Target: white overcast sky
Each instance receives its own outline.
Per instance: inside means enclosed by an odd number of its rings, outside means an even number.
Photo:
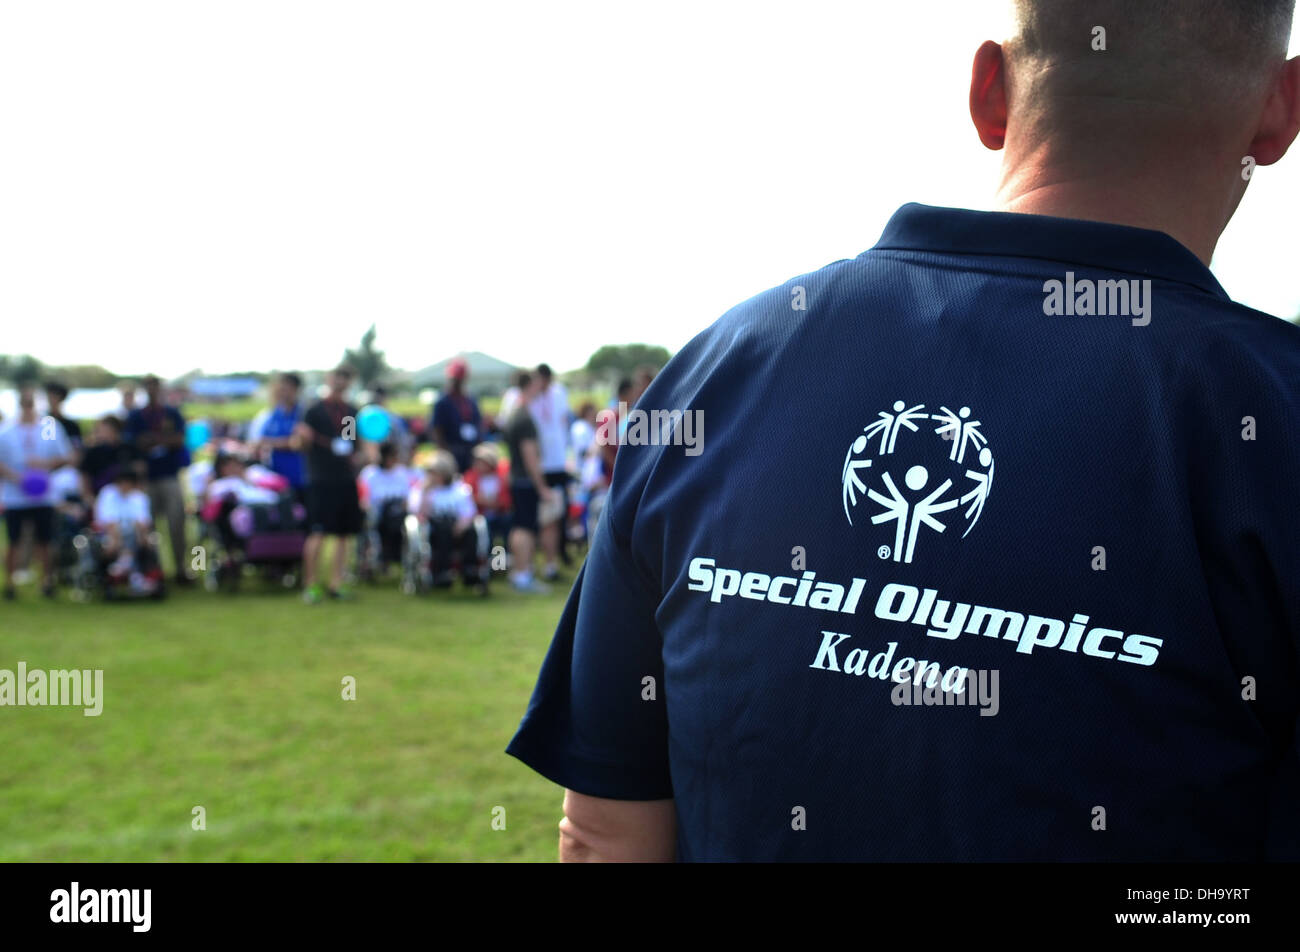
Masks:
[[[601,344],[641,341],[677,348],[733,304],[788,278],[871,247],[893,209],[908,201],[986,208],[996,180],[997,157],[981,148],[970,125],[966,106],[970,59],[980,40],[1002,38],[1005,21],[1000,0],[925,3],[722,0],[468,2],[375,0],[151,0],[0,0],[0,352],[34,354],[48,363],[99,363],[121,373],[324,367],[373,322],[393,364],[415,369],[460,350],[482,350],[512,362],[577,367]],[[1246,304],[1290,317],[1300,311],[1294,223],[1300,200],[1300,149],[1277,167],[1260,169],[1213,265],[1228,292]]]

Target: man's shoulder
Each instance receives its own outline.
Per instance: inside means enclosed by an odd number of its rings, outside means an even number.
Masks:
[[[507,418],[505,429],[509,432],[527,434],[536,432],[536,424],[530,408],[521,404],[513,409]]]
[[[1149,327],[1133,328],[1134,332],[1151,332],[1149,349],[1160,353],[1163,362],[1182,369],[1203,384],[1209,379],[1224,381],[1225,386],[1274,392],[1289,402],[1300,403],[1300,325],[1229,300],[1192,295],[1186,297],[1161,320],[1162,314],[1154,312]]]
[[[863,255],[856,258],[836,260],[817,270],[799,274],[754,295],[733,306],[688,342],[663,369],[655,381],[660,392],[669,381],[691,386],[702,379],[702,374],[719,372],[731,365],[741,367],[751,363],[754,356],[779,350],[785,340],[799,334],[807,320],[824,319],[829,310],[841,307],[853,297],[842,288],[846,280],[860,273],[867,260]]]
[[[1209,339],[1226,341],[1235,340],[1245,344],[1265,347],[1283,359],[1300,357],[1300,324],[1276,316],[1233,301],[1215,299],[1195,308],[1200,329]]]

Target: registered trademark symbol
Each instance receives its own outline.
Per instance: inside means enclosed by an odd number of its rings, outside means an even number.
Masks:
[[[881,559],[889,559],[891,555],[891,550],[889,546],[882,545],[877,551],[878,557]]]

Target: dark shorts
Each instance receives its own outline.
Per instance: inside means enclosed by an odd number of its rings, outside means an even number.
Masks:
[[[548,472],[543,474],[546,485],[559,490],[565,501],[567,506],[568,493],[567,492],[568,486],[572,478],[569,473],[562,471]]]
[[[353,480],[309,483],[305,489],[306,505],[308,515],[308,532],[340,536],[357,535],[363,530],[364,517],[360,506],[357,487]]]
[[[511,525],[511,529],[524,529],[535,534],[539,531],[538,515],[539,501],[539,496],[535,486],[530,482],[512,482],[510,489],[513,506],[513,513]]]
[[[50,505],[24,508],[7,509],[4,514],[8,538],[11,545],[17,543],[21,537],[24,525],[30,523],[33,527],[33,537],[35,542],[44,544],[52,541],[54,522],[53,518],[54,510]]]

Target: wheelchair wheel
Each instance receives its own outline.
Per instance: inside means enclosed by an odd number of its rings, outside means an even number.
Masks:
[[[430,590],[433,582],[430,565],[430,551],[421,526],[416,516],[409,516],[404,523],[402,561],[402,592],[412,595],[425,593]]]

